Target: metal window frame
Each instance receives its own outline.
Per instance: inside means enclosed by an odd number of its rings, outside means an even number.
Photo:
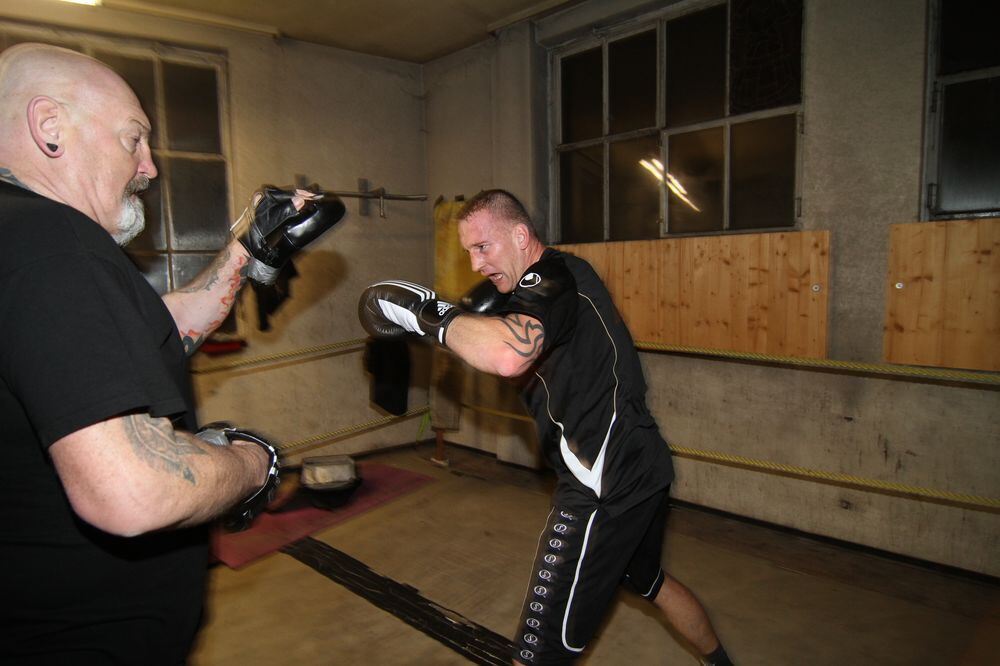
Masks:
[[[668,167],[669,141],[672,135],[723,126],[723,228],[716,231],[670,232],[668,196],[664,188],[660,188],[660,237],[706,236],[737,233],[753,233],[798,228],[801,211],[802,163],[803,103],[729,116],[730,80],[729,54],[732,6],[728,0],[699,0],[682,6],[663,9],[630,19],[614,26],[597,29],[587,36],[573,40],[550,51],[549,60],[550,100],[549,109],[550,149],[549,172],[550,179],[549,236],[555,243],[561,240],[561,203],[560,154],[578,149],[600,145],[603,150],[602,192],[603,196],[603,242],[609,242],[611,235],[610,206],[610,145],[616,142],[659,133],[661,160]],[[796,115],[798,131],[795,144],[794,223],[792,227],[774,227],[730,230],[731,148],[730,134],[732,125],[760,119],[791,114]],[[726,31],[725,114],[722,118],[680,126],[667,128],[665,122],[664,87],[666,83],[666,22],[714,7],[725,4],[727,13]],[[656,85],[656,126],[609,135],[609,85],[608,48],[611,43],[645,32],[655,29],[657,42]],[[561,63],[563,59],[597,47],[602,48],[602,136],[581,141],[562,143]]]
[[[935,211],[940,170],[940,155],[944,116],[942,112],[943,87],[950,84],[973,81],[1000,76],[1000,65],[948,75],[937,75],[941,52],[941,42],[940,25],[942,12],[941,7],[942,0],[929,0],[927,9],[928,43],[926,65],[924,144],[919,203],[919,220],[930,221],[957,219],[970,219],[1000,216],[1000,208],[986,211],[945,213]]]
[[[229,96],[228,58],[224,52],[198,49],[145,39],[95,33],[82,29],[61,28],[37,23],[0,19],[0,34],[48,42],[70,42],[80,47],[82,53],[92,57],[98,51],[152,61],[157,125],[152,129],[157,138],[157,146],[151,151],[159,169],[164,165],[164,158],[178,157],[200,160],[222,162],[226,180],[225,210],[230,220],[234,219],[233,183],[234,175]],[[168,147],[166,102],[164,93],[163,66],[165,62],[215,69],[220,143],[220,153],[203,153],[172,150]],[[166,245],[166,250],[129,250],[130,254],[139,257],[165,257],[167,262],[167,292],[180,287],[174,281],[174,257],[188,255],[204,255],[218,250],[175,250],[172,236],[171,179],[166,173],[159,175],[161,194],[161,213]],[[234,310],[231,314],[237,331],[241,330],[242,320]]]

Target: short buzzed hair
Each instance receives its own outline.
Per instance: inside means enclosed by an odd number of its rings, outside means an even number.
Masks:
[[[523,204],[511,193],[502,189],[491,189],[481,191],[465,203],[459,213],[457,218],[459,222],[465,221],[475,214],[487,210],[495,220],[506,222],[510,224],[524,224],[530,231],[531,235],[537,238],[537,234],[530,218]]]

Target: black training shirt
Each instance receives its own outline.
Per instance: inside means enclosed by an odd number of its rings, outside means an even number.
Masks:
[[[196,427],[187,361],[176,326],[161,299],[104,229],[76,210],[6,183],[0,183],[0,450],[5,464],[0,465],[0,545],[3,642],[0,657],[14,657],[18,663],[36,663],[42,653],[62,663],[78,663],[76,654],[103,654],[122,663],[179,663],[190,644],[199,617],[207,562],[207,532],[203,529],[179,530],[129,539],[110,536],[81,521],[74,513],[48,455],[48,447],[60,438],[87,426],[133,410],[173,419],[176,426],[190,431]]]
[[[599,505],[616,515],[666,486],[673,480],[673,470],[668,447],[645,403],[646,386],[635,345],[605,286],[589,264],[580,258],[547,248],[538,262],[527,269],[499,314],[520,313],[539,319],[545,332],[542,353],[522,391],[522,399],[534,417],[545,456],[558,475],[555,503],[585,512]]]

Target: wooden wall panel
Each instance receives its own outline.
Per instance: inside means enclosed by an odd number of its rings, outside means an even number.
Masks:
[[[829,235],[826,231],[717,236],[607,243],[564,245],[559,247],[590,262],[604,281],[637,341],[736,351],[819,358],[826,357],[827,290]]]
[[[891,225],[886,323],[884,329],[884,358],[889,362],[995,371],[1000,371],[1000,218],[900,224]]]

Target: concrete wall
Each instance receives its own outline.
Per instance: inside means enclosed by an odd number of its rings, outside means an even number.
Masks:
[[[0,19],[49,26],[52,37],[72,29],[225,52],[228,61],[229,121],[234,209],[240,212],[251,192],[263,183],[289,184],[300,173],[330,189],[356,191],[358,177],[397,193],[426,193],[426,151],[423,130],[422,70],[421,66],[298,42],[106,9],[98,10],[54,2],[0,1]],[[360,290],[390,272],[426,282],[432,278],[430,203],[386,202],[386,218],[358,216],[357,200],[348,200],[348,218],[309,249],[296,264],[301,277],[292,282],[292,296],[271,320],[272,331],[257,332],[252,295],[244,294],[241,329],[250,344],[244,356],[254,357],[364,337],[355,313]],[[201,421],[225,419],[258,429],[287,444],[386,416],[368,403],[368,377],[362,367],[362,353],[347,352],[305,362],[298,361],[195,376]],[[315,449],[300,449],[311,454],[360,451],[414,440],[420,420],[411,419]],[[426,404],[427,367],[417,367],[410,398],[411,407]],[[196,363],[227,361],[196,357]]]
[[[532,25],[523,22],[502,32],[498,37],[425,65],[426,110],[429,188],[435,197],[471,196],[484,189],[500,187],[515,193],[525,204],[544,238],[548,206],[547,62],[544,51],[535,43]],[[532,426],[465,409],[460,431],[447,433],[448,440],[494,453],[500,460],[533,467],[541,464]],[[523,412],[513,387],[497,378],[469,372],[462,402],[510,412]]]

